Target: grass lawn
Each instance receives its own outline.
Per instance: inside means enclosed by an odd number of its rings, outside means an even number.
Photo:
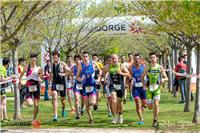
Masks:
[[[123,116],[124,120],[124,124],[120,124],[112,125],[111,122],[111,118],[107,116],[107,114],[105,98],[102,97],[98,111],[92,111],[94,118],[94,124],[89,126],[88,121],[88,117],[86,113],[82,116],[80,120],[75,120],[75,114],[69,114],[69,105],[67,102],[67,108],[68,114],[66,118],[61,118],[61,105],[59,101],[59,119],[57,123],[52,121],[53,116],[53,112],[52,108],[51,101],[44,101],[41,99],[39,107],[40,107],[39,116],[38,114],[38,119],[41,123],[41,128],[56,128],[79,127],[84,127],[107,128],[122,128],[145,129],[152,129],[152,110],[146,110],[144,113],[144,119],[145,124],[142,126],[137,126],[136,123],[138,121],[138,117],[135,111],[135,103],[132,101],[127,101],[123,108],[124,108]],[[161,96],[160,107],[160,112],[159,116],[160,126],[159,128],[163,130],[171,130],[175,131],[179,130],[196,131],[200,131],[200,125],[195,125],[191,123],[193,116],[194,102],[192,102],[191,107],[191,112],[184,113],[183,110],[184,104],[178,104],[179,98],[173,98],[170,94],[166,92],[162,92]],[[26,107],[21,110],[22,120],[20,121],[31,121],[33,114],[33,107]],[[9,117],[12,118],[14,110],[14,101],[9,99],[7,108]],[[5,123],[1,123],[3,128],[32,128],[32,126],[29,127],[25,126],[12,126],[13,121]]]

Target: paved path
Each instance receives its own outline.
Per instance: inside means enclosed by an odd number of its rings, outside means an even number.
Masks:
[[[64,133],[62,132],[67,133],[164,133],[162,132],[167,133],[174,133],[177,131],[172,131],[150,130],[146,129],[148,130],[131,129],[121,128],[71,128],[61,129],[57,129],[53,128],[55,129],[5,129],[0,132],[4,133],[2,132],[9,133]],[[184,133],[184,131],[179,131],[180,133]],[[185,133],[188,133],[188,131],[186,132],[185,130]],[[199,133],[200,133],[200,132],[196,132]]]

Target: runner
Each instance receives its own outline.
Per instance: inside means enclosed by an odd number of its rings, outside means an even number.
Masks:
[[[52,97],[53,111],[54,115],[52,120],[56,122],[58,119],[58,115],[57,111],[58,105],[58,91],[60,94],[61,101],[62,107],[62,114],[61,112],[62,117],[65,117],[66,115],[65,109],[66,99],[66,91],[65,76],[73,75],[72,74],[70,70],[70,69],[64,62],[60,61],[60,56],[59,52],[55,51],[54,53],[53,51],[53,73],[52,90]]]
[[[96,91],[95,74],[95,64],[99,70],[100,75],[101,75],[101,71],[100,69],[95,62],[93,62],[89,59],[89,55],[88,52],[83,52],[83,62],[79,67],[78,65],[77,79],[78,81],[83,83],[83,92],[85,96],[86,110],[89,116],[89,123],[92,124],[93,122],[93,118],[92,114],[90,110],[90,106],[93,106],[95,111],[97,109],[96,100]],[[82,72],[83,75],[82,78],[79,78]],[[100,81],[100,77],[97,81],[98,84]]]
[[[83,94],[83,89],[82,82],[77,81],[76,74],[77,76],[77,69],[79,65],[80,67],[81,63],[81,57],[80,55],[76,55],[75,54],[74,59],[76,63],[74,66],[73,72],[74,74],[73,78],[74,84],[73,90],[74,90],[75,97],[75,101],[76,115],[76,119],[80,119],[81,111],[82,111],[82,107],[84,102],[82,97],[84,97]],[[80,79],[82,76],[82,72],[80,75]]]
[[[3,84],[0,84],[0,118],[1,122],[6,122],[11,120],[8,118],[7,111],[7,105],[6,92],[5,88],[7,87],[7,83]],[[3,58],[3,65],[4,66],[0,65],[0,82],[2,82],[10,80],[14,78],[16,77],[14,76],[7,77],[6,70],[7,66],[8,68],[9,66],[10,61],[9,58]]]
[[[161,85],[166,81],[168,81],[168,79],[166,75],[165,71],[163,67],[157,63],[157,54],[153,52],[152,51],[149,55],[151,60],[151,64],[150,62],[149,66],[146,66],[144,72],[142,76],[142,79],[143,85],[146,90],[147,100],[147,104],[149,109],[152,109],[153,108],[153,115],[154,116],[153,121],[153,127],[158,127],[158,119],[159,107],[159,103],[161,91]],[[147,81],[146,85],[144,79],[146,75],[147,76]],[[153,103],[154,105],[154,109],[153,107]],[[162,77],[161,75],[162,73]]]
[[[43,72],[41,67],[37,66],[37,55],[35,54],[31,54],[30,59],[31,57],[31,62],[24,70],[21,74],[20,76],[20,80],[19,80],[21,83],[22,79],[22,78],[25,72],[26,72],[26,85],[27,87],[26,98],[28,102],[28,104],[32,104],[32,99],[34,103],[34,107],[33,120],[36,120],[37,115],[39,111],[39,107],[40,93],[40,83],[43,78]]]
[[[130,98],[130,101],[133,101],[132,90],[132,82],[131,78],[129,79],[130,78],[126,78],[126,82],[125,89],[128,90],[129,90],[130,96],[129,100]],[[128,53],[128,59],[127,64],[128,62],[128,69],[133,63],[133,54],[132,53]],[[128,91],[127,94],[128,96]]]
[[[71,76],[67,76],[66,79],[66,84],[67,94],[68,100],[70,107],[71,108],[70,113],[75,113],[75,110],[72,104],[72,100],[73,90],[73,75],[69,75]],[[72,72],[73,70],[75,63],[74,65],[72,56],[68,56],[67,59],[67,65],[70,69]]]
[[[110,82],[109,81],[110,77],[108,76],[110,75],[106,76],[105,75],[106,72],[105,71],[107,67],[109,68],[110,63],[111,65],[112,59],[110,55],[107,60],[106,64],[103,70],[103,76],[108,78],[106,79],[104,79],[104,84],[103,85],[104,91],[103,92],[105,96],[107,101],[106,102],[108,113],[108,117],[111,117],[112,116],[111,105],[111,96],[109,86]]]
[[[22,109],[23,107],[23,105],[25,98],[27,88],[26,87],[26,77],[24,74],[22,77],[22,81],[18,82],[22,84],[19,84],[20,94],[20,105]],[[25,59],[23,58],[19,58],[18,61],[19,65],[18,63],[18,73],[20,76],[22,72],[23,72],[25,64]]]
[[[139,117],[140,121],[136,123],[139,125],[143,125],[144,124],[144,120],[142,114],[142,107],[145,107],[146,103],[146,93],[143,87],[141,77],[142,79],[142,75],[144,71],[145,66],[141,63],[141,58],[140,54],[135,54],[134,57],[134,63],[130,66],[129,70],[132,76],[133,80],[132,96],[133,96],[135,101],[136,107],[136,111]]]
[[[98,65],[95,65],[95,76],[96,84],[97,96],[96,100],[97,110],[98,108],[99,103],[100,99],[100,95],[101,97],[100,93],[101,85],[101,81],[99,84],[97,81],[100,77],[100,73],[98,67],[102,70],[103,66],[102,64],[98,62],[98,55],[97,54],[93,54],[92,57],[93,61]]]
[[[111,93],[112,103],[112,107],[113,119],[112,123],[115,124],[118,122],[121,124],[123,123],[122,112],[123,114],[122,104],[122,100],[124,93],[124,77],[130,78],[130,75],[128,70],[124,65],[120,64],[118,60],[118,56],[114,54],[112,56],[112,64],[104,70],[106,71],[105,79],[107,79],[108,73],[110,76],[110,81],[109,88]],[[119,114],[118,117],[118,121],[116,117],[118,111]]]
[[[129,85],[127,80],[130,80],[126,78],[124,78],[124,82],[125,86],[124,95],[123,103],[126,104],[126,100],[127,96],[128,85]],[[126,61],[126,59],[125,55],[121,55],[121,62],[125,67],[126,65],[127,70],[129,67],[129,65]]]

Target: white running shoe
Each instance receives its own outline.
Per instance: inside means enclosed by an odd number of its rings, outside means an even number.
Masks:
[[[111,123],[113,124],[116,124],[117,123],[115,118],[114,117]]]
[[[123,117],[121,116],[119,116],[118,121],[118,123],[122,124],[123,122]]]

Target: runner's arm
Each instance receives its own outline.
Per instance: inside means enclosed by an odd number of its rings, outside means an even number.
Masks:
[[[63,76],[73,76],[73,74],[71,70],[64,61],[63,63],[62,61],[62,63],[64,70]]]
[[[82,80],[82,78],[80,78],[81,73],[82,69],[81,65],[78,65],[77,68],[77,72],[76,77],[79,82],[83,81]]]
[[[44,69],[40,68],[39,69],[38,75],[41,80],[43,80],[44,79],[43,74],[43,70]]]
[[[131,79],[133,79],[132,75],[133,75],[133,72],[132,69],[131,69],[132,65],[130,65],[128,68],[131,77]],[[134,82],[132,82],[132,86],[134,84]],[[133,81],[133,80],[132,80]]]
[[[148,67],[146,65],[144,71],[142,74],[142,82],[144,89],[146,89],[146,85],[144,79],[147,74],[148,70]]]
[[[109,65],[107,66],[105,66],[104,71],[104,81],[107,85],[107,83],[106,79],[108,79],[109,71]]]
[[[129,71],[128,71],[127,67],[122,64],[121,65],[119,73],[118,71],[119,74],[128,78],[131,78]]]

